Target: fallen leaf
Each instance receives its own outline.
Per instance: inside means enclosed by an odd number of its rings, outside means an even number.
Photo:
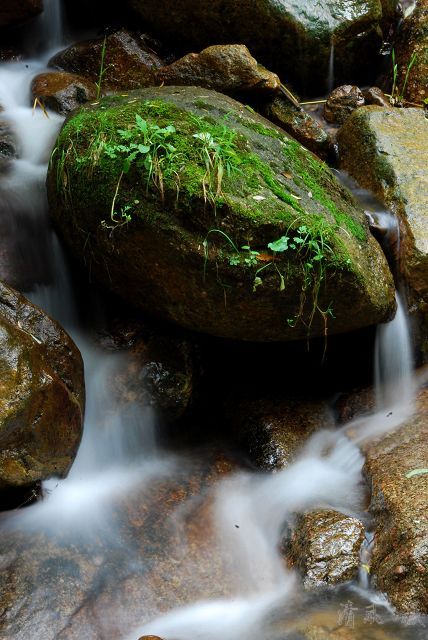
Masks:
[[[408,478],[419,475],[428,474],[428,468],[421,468],[417,469],[414,469],[405,474],[405,477]]]

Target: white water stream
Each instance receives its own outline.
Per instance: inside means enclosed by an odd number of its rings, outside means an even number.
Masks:
[[[156,445],[153,414],[136,406],[123,413],[109,391],[109,381],[126,363],[126,356],[101,353],[80,327],[66,264],[58,240],[49,227],[44,183],[48,158],[63,119],[51,112],[48,119],[40,109],[31,109],[29,86],[33,76],[44,69],[49,53],[61,43],[59,3],[50,0],[42,24],[45,53],[37,60],[0,65],[0,104],[4,109],[1,118],[10,124],[18,139],[19,158],[13,162],[10,172],[1,178],[1,225],[7,232],[6,272],[24,272],[23,287],[29,297],[59,320],[74,338],[85,360],[87,399],[84,437],[75,462],[67,479],[44,482],[45,500],[10,516],[5,528],[20,531],[46,531],[54,539],[66,529],[72,538],[75,532],[89,540],[110,535],[113,526],[110,520],[113,503],[137,486],[150,486],[153,477],[173,474],[181,460],[162,455]],[[320,506],[329,506],[348,514],[362,514],[363,492],[361,473],[363,458],[356,442],[397,426],[412,410],[411,354],[404,311],[401,302],[394,321],[380,328],[377,346],[378,413],[353,424],[354,442],[347,437],[347,427],[334,431],[322,431],[311,437],[295,462],[284,470],[273,475],[244,473],[236,474],[220,483],[215,491],[214,508],[218,545],[224,554],[233,558],[232,595],[226,598],[199,602],[166,613],[137,629],[124,628],[121,637],[136,640],[140,635],[152,633],[169,640],[235,640],[272,637],[265,626],[273,611],[298,599],[301,589],[297,575],[283,565],[278,549],[284,523],[293,520],[294,513]],[[35,628],[31,634],[32,640],[45,640],[46,636]],[[105,638],[101,635],[85,635],[86,630],[81,628],[82,638]],[[49,620],[49,605],[47,601],[45,619]],[[18,235],[22,240],[16,244],[11,241]],[[245,535],[237,536],[237,526]]]

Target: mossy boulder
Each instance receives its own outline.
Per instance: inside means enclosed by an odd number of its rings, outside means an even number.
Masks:
[[[64,476],[70,467],[76,453],[81,438],[84,397],[83,366],[80,354],[72,340],[59,325],[21,295],[4,284],[0,284],[0,489],[28,485],[53,475]]]
[[[193,87],[150,88],[124,96],[116,95],[84,107],[64,124],[53,152],[48,175],[48,194],[52,215],[64,239],[96,278],[128,301],[187,328],[224,337],[260,341],[292,340],[334,332],[343,332],[387,320],[394,309],[392,279],[383,254],[369,232],[364,215],[327,167],[297,142],[262,118],[233,100],[215,92]]]
[[[255,57],[268,68],[279,74],[283,81],[290,82],[300,90],[313,95],[326,89],[331,46],[334,42],[335,65],[335,81],[340,82],[359,82],[367,74],[374,79],[375,60],[382,41],[381,25],[386,17],[390,17],[395,0],[327,0],[323,3],[316,0],[297,0],[290,2],[271,0],[177,0],[173,4],[167,0],[127,0],[142,18],[144,23],[164,39],[171,40],[188,51],[190,47],[197,50],[213,44],[240,43],[247,45]]]
[[[426,196],[428,188],[428,121],[421,109],[403,109],[368,106],[355,111],[339,132],[338,139],[342,166],[364,186],[376,193],[399,217],[401,230],[400,251],[401,272],[409,284],[410,304],[413,312],[418,314],[423,326],[423,334],[420,339],[421,346],[428,358],[428,345],[426,337],[428,322],[428,217],[426,202]]]

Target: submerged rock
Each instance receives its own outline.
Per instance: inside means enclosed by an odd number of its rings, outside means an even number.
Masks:
[[[364,105],[365,101],[364,97],[361,91],[357,86],[347,85],[342,85],[344,86],[337,87],[328,97],[324,107],[324,118],[331,123],[343,124],[348,118],[354,110]]]
[[[304,337],[343,332],[386,320],[394,309],[393,284],[384,256],[369,232],[365,216],[325,164],[266,120],[254,114],[235,101],[203,88],[163,87],[103,99],[99,104],[86,106],[65,123],[57,142],[48,174],[48,196],[57,227],[78,258],[90,264],[93,275],[130,302],[187,328],[224,337],[260,341],[293,340]]]
[[[94,83],[101,83],[101,92],[128,90],[152,85],[154,81],[154,70],[163,66],[163,62],[152,49],[145,46],[144,39],[124,29],[122,29],[102,38],[80,42],[56,54],[49,62],[49,66],[75,74],[82,75]]]
[[[257,94],[273,93],[280,89],[280,81],[277,75],[272,73],[257,63],[246,46],[242,45],[216,45],[208,47],[199,53],[190,53],[166,67],[159,69],[156,73],[156,79],[159,84],[183,86],[181,85],[194,85],[216,90],[222,93],[235,95],[252,93]]]
[[[364,524],[357,519],[332,510],[318,510],[311,513],[302,514],[297,519],[290,543],[290,557],[295,565],[299,568],[303,576],[303,583],[307,589],[349,581],[357,577],[360,564],[360,550],[364,537]]]
[[[372,570],[376,588],[387,593],[390,600],[399,612],[408,613],[428,613],[428,523],[426,499],[428,494],[427,451],[428,424],[426,419],[428,407],[428,388],[419,394],[416,412],[397,430],[366,446],[366,457],[365,470],[372,487],[370,510],[374,518],[375,530],[375,542],[372,558]]]
[[[260,62],[281,75],[282,79],[313,95],[325,89],[332,44],[334,44],[334,63],[336,79],[357,81],[356,76],[373,69],[373,62],[382,41],[380,25],[383,18],[383,7],[392,7],[393,0],[382,3],[378,0],[363,2],[359,0],[341,0],[282,2],[275,0],[260,0],[254,3],[243,0],[176,0],[173,6],[166,0],[128,0],[129,4],[140,14],[146,24],[163,37],[176,41],[180,45],[199,49],[215,43],[238,42],[247,45]]]
[[[95,99],[97,94],[97,88],[94,83],[81,76],[74,74],[63,72],[49,72],[37,75],[33,80],[31,85],[31,89],[33,100],[38,99],[46,107],[60,114],[65,115],[85,102]]]
[[[428,213],[426,203],[426,194],[428,190],[428,121],[421,109],[400,109],[394,108],[384,109],[374,106],[368,106],[357,110],[339,131],[338,138],[340,150],[341,165],[366,188],[370,189],[380,198],[399,216],[401,232],[400,248],[401,274],[405,277],[410,289],[410,308],[413,313],[419,314],[423,326],[422,335],[419,340],[423,348],[428,354],[428,346],[426,339],[428,316]]]
[[[72,340],[59,325],[21,295],[2,283],[0,290],[0,488],[27,485],[52,476],[64,476],[70,467],[76,453],[81,438],[84,400],[83,366],[80,354]]]
[[[18,145],[15,133],[8,122],[0,119],[0,174],[8,169],[11,161],[19,156]],[[0,112],[1,114],[1,107]]]
[[[271,121],[278,125],[304,146],[325,161],[331,153],[332,141],[330,136],[315,119],[301,107],[293,104],[287,98],[282,95],[274,96],[272,101],[266,104],[263,108],[264,115]]]

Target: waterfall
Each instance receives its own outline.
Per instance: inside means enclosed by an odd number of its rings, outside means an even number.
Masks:
[[[333,39],[331,39],[330,48],[328,67],[327,82],[327,93],[328,95],[333,91],[335,78],[334,77],[334,63],[335,49]]]
[[[115,385],[130,363],[126,355],[101,352],[80,322],[67,262],[60,244],[49,224],[44,184],[49,154],[62,122],[61,116],[30,107],[29,90],[32,77],[43,70],[48,53],[63,44],[60,1],[45,0],[45,12],[37,23],[38,37],[44,51],[37,60],[0,65],[0,103],[3,107],[2,117],[16,134],[19,157],[12,161],[8,173],[0,178],[2,242],[7,248],[9,270],[23,272],[21,289],[38,305],[58,319],[75,340],[85,360],[87,400],[84,433],[80,449],[67,479],[53,478],[43,483],[44,499],[5,518],[3,529],[28,536],[28,545],[32,545],[34,533],[49,533],[49,545],[65,545],[65,531],[75,554],[82,537],[89,543],[84,553],[96,553],[97,543],[113,537],[116,547],[126,548],[130,576],[144,580],[140,546],[132,547],[114,517],[114,506],[142,485],[150,487],[152,478],[178,475],[188,460],[160,452],[155,435],[156,416],[150,408],[143,409],[134,401],[122,405],[115,394]],[[411,350],[405,313],[398,297],[395,320],[379,328],[376,355],[377,414],[353,424],[354,440],[347,436],[348,425],[339,430],[321,430],[310,438],[294,462],[276,474],[240,472],[219,483],[211,495],[215,519],[214,538],[225,558],[232,558],[233,569],[227,577],[234,588],[231,597],[199,602],[160,615],[128,635],[130,640],[149,633],[182,640],[264,640],[271,637],[267,622],[278,607],[294,609],[296,602],[306,602],[296,573],[285,565],[278,549],[285,521],[292,523],[295,513],[326,506],[356,516],[363,514],[362,455],[356,442],[396,426],[411,409],[413,396]],[[69,573],[54,579],[44,595],[45,611],[30,603],[37,615],[30,636],[36,640],[45,639],[43,624],[50,624],[55,589],[68,588]],[[121,623],[121,636],[81,628],[75,637],[127,637],[135,620],[127,610]],[[94,579],[86,595],[95,626],[101,622],[92,610],[96,589],[102,586]],[[113,557],[107,554],[102,581],[111,581],[110,590],[119,589],[108,569]],[[329,91],[334,86],[334,45],[332,41],[329,64]],[[66,627],[56,628],[53,620],[51,638],[68,637]],[[17,601],[13,607],[26,609],[27,604]],[[141,613],[144,603],[136,603],[136,610]],[[83,566],[97,572],[87,560]],[[173,567],[178,573],[182,567],[178,561]],[[70,605],[70,617],[79,617]],[[177,589],[171,575],[171,591]],[[105,607],[115,609],[108,598]],[[154,537],[159,523],[153,523]]]

